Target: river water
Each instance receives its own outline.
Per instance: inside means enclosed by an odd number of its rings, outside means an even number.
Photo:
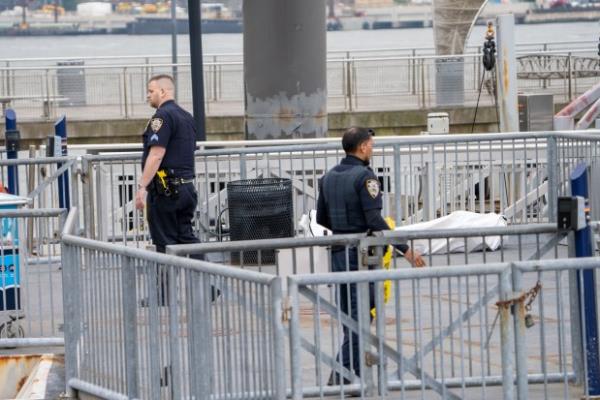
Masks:
[[[12,37],[0,37],[0,59],[13,58],[52,57],[119,56],[128,55],[150,55],[171,54],[171,37],[166,35],[93,35],[92,36]],[[433,47],[433,28],[410,29],[327,32],[327,50],[353,50]],[[597,41],[600,30],[600,24],[596,22],[578,22],[576,23],[560,23],[529,25],[517,25],[515,35],[517,44],[567,41],[582,42]],[[241,53],[243,49],[242,34],[209,34],[203,36],[203,49],[206,54],[233,53]],[[475,26],[468,41],[468,45],[480,45],[484,39],[485,26]],[[178,35],[178,54],[189,54],[189,41],[187,35]]]

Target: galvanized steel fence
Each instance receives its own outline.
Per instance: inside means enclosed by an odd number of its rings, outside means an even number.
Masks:
[[[560,133],[530,133],[376,138],[371,165],[381,184],[383,195],[383,215],[392,217],[398,225],[427,221],[460,210],[483,213],[494,212],[504,215],[511,224],[554,221],[557,196],[569,193],[569,172],[580,162],[586,161],[590,168],[590,182],[597,181],[600,142],[597,136],[587,133],[564,132]],[[196,186],[200,201],[197,211],[196,228],[203,240],[223,239],[221,227],[228,227],[226,184],[238,179],[266,178],[287,178],[292,179],[295,221],[315,207],[318,194],[318,179],[345,156],[337,142],[226,149],[202,150],[196,153]],[[133,198],[141,170],[139,155],[100,155],[82,157],[82,173],[85,178],[81,190],[86,206],[84,212],[87,237],[143,245],[149,240],[143,214],[134,208]],[[599,219],[600,201],[595,185],[591,185],[592,218]]]
[[[66,321],[65,342],[68,388],[108,398],[178,399],[183,398],[284,398],[283,327],[280,316],[282,297],[280,281],[274,276],[218,266],[207,262],[190,260],[78,237],[69,233],[76,227],[75,212],[65,231],[62,251],[65,292],[65,312],[72,317]]]
[[[585,387],[571,385],[586,376],[587,366],[579,364],[582,348],[578,302],[576,269],[600,268],[599,259],[564,260],[567,248],[559,243],[567,233],[558,231],[553,223],[503,228],[389,233],[377,236],[354,235],[247,242],[211,243],[168,247],[172,254],[192,256],[278,249],[274,265],[233,266],[225,256],[218,265],[66,235],[62,238],[66,296],[65,309],[74,317],[66,322],[67,375],[70,388],[108,398],[210,398],[304,398],[330,395],[393,398],[429,397],[456,398],[482,397],[527,398],[531,386],[541,398],[571,398],[585,393]],[[388,270],[329,273],[329,253],[317,261],[313,249],[335,246],[358,249],[360,264],[381,266],[381,247],[395,243],[455,239],[464,241],[466,253],[428,255],[429,268],[409,269],[395,256]],[[361,372],[360,378],[335,361],[344,325],[359,335]],[[339,309],[341,286],[356,285],[359,315],[355,321]],[[473,242],[499,236],[501,245],[496,252]],[[327,376],[336,370],[351,382],[328,387]],[[297,250],[283,257],[283,249]],[[300,256],[301,249],[309,249],[308,255]],[[67,223],[68,230],[78,225]]]
[[[0,95],[3,99],[3,107],[9,105],[16,109],[22,119],[52,119],[65,112],[73,120],[87,118],[91,114],[100,119],[148,118],[149,108],[146,102],[146,86],[148,78],[159,73],[171,73],[177,69],[177,100],[183,107],[191,109],[191,79],[189,63],[173,65],[165,61],[151,63],[134,60],[113,64],[84,65],[83,61],[61,66],[52,65],[36,66],[34,61],[25,66],[16,66],[9,61],[7,66],[0,66]],[[327,63],[328,108],[329,112],[348,111],[419,109],[452,105],[475,105],[484,73],[480,53],[441,57],[405,52],[400,55],[370,55],[353,57],[350,53],[330,58]],[[519,90],[526,92],[540,92],[553,94],[557,103],[568,102],[594,84],[598,78],[598,62],[593,45],[586,49],[573,49],[545,51],[525,50],[520,54],[518,68]],[[225,58],[204,63],[205,102],[208,115],[244,115],[243,61]],[[488,72],[480,104],[494,105],[493,95],[495,82],[494,76]],[[437,79],[448,62],[457,71],[446,83]],[[464,92],[465,96],[448,103],[441,98]]]
[[[0,211],[1,236],[0,246],[0,348],[7,347],[45,345],[62,345],[64,316],[62,304],[63,296],[61,273],[60,237],[67,210],[63,209],[8,209],[5,204]]]

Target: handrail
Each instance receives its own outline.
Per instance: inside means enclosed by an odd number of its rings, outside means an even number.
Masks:
[[[171,54],[143,54],[139,55],[101,56],[81,56],[43,57],[1,58],[0,62],[4,63],[9,62],[24,62],[47,61],[75,61],[101,60],[128,59],[172,58]],[[435,47],[423,46],[421,47],[404,47],[360,49],[329,50],[328,54],[353,53],[366,53],[387,52],[396,51],[400,52],[405,51],[409,52],[414,51],[435,51]],[[516,43],[517,51],[519,47],[546,46],[568,46],[571,50],[573,45],[590,45],[592,49],[596,46],[597,42],[593,41],[560,41],[556,42],[532,42]],[[216,57],[231,57],[235,56],[242,57],[244,53],[236,52],[230,53],[208,53],[204,55],[205,58]],[[467,45],[466,48],[475,50],[481,47],[481,45]],[[189,58],[189,56],[182,54],[180,58]]]
[[[276,238],[257,240],[248,240],[224,242],[210,242],[195,244],[172,245],[167,247],[167,254],[184,255],[217,252],[253,251],[260,250],[310,247],[315,246],[352,245],[362,240],[369,239],[365,233],[356,234],[325,236],[313,238]],[[437,238],[460,237],[507,236],[550,233],[555,233],[559,231],[556,224],[550,223],[540,223],[539,224],[517,225],[513,226],[457,229],[396,230],[392,231],[386,231],[374,238],[379,240],[383,237],[391,242],[404,242],[410,240]]]
[[[126,257],[131,257],[149,262],[178,267],[192,270],[203,273],[207,273],[242,280],[249,280],[263,284],[269,284],[278,277],[264,273],[233,268],[223,268],[222,265],[210,262],[191,259],[135,248],[113,243],[104,242],[72,235],[68,233],[63,233],[62,238],[62,242],[67,245],[71,245],[91,250],[96,250]]]
[[[186,62],[184,63],[148,63],[126,64],[107,64],[85,65],[72,65],[64,66],[50,65],[28,66],[0,66],[0,71],[20,71],[53,70],[92,70],[145,68],[152,67],[154,68],[191,67],[191,63]],[[479,53],[465,53],[463,54],[435,55],[413,55],[373,57],[330,58],[326,61],[330,63],[349,62],[401,61],[412,60],[431,60],[459,58],[478,58],[483,55]],[[549,55],[560,55],[571,56],[582,53],[595,53],[594,49],[565,49],[563,50],[553,50],[532,52],[532,51],[517,52],[517,56],[527,56],[536,55],[540,56]],[[222,66],[243,66],[243,60],[238,61],[229,61],[207,62],[202,63],[205,67]]]

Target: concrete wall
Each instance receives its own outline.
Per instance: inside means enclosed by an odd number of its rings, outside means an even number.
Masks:
[[[353,125],[366,126],[376,130],[377,136],[390,135],[405,135],[418,134],[426,129],[426,123],[427,113],[433,111],[415,110],[396,111],[358,112],[331,113],[328,115],[329,137],[341,136],[346,128]],[[68,121],[69,144],[107,143],[141,143],[141,135],[147,123],[147,119],[132,119],[130,120]],[[244,140],[244,116],[227,116],[225,117],[208,117],[207,122],[208,140]],[[23,122],[18,124],[23,140],[23,149],[30,144],[39,145],[45,143],[46,137],[53,134],[53,123],[39,122]],[[474,114],[474,108],[466,108],[438,109],[434,111],[446,111],[450,114],[451,133],[470,133]],[[493,107],[479,107],[474,133],[497,132],[496,113]],[[0,143],[3,143],[5,127],[1,123],[0,128]],[[556,110],[562,109],[563,105],[555,105]]]

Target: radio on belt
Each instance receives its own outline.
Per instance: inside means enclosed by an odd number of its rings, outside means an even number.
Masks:
[[[558,229],[575,230],[579,230],[583,229],[587,226],[585,204],[585,199],[580,196],[573,197],[558,197]]]

